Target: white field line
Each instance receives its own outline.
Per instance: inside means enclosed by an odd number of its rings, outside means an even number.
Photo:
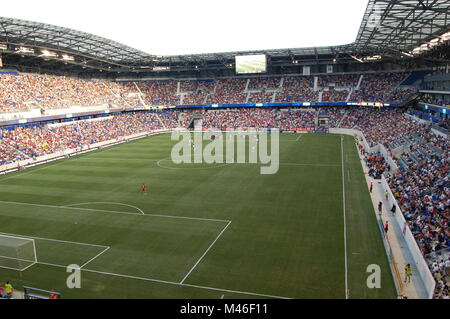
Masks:
[[[12,260],[22,261],[27,262],[34,263],[37,261],[33,260],[23,259],[22,258],[12,257],[0,255],[0,259],[1,258]],[[16,267],[15,269],[17,269]]]
[[[109,245],[108,247],[107,247],[102,251],[98,254],[92,258],[90,259],[82,265],[81,264],[80,269],[82,268],[97,258],[110,249]]]
[[[8,176],[4,178],[0,178],[0,182],[1,182],[8,179],[17,177],[32,173],[36,171],[37,171],[49,168],[54,166],[59,165],[66,162],[63,160],[77,160],[80,158],[77,156],[73,156],[75,157],[72,157],[61,159],[56,160],[56,163],[50,165],[46,164],[39,164],[39,166],[43,165],[43,167],[33,168],[37,166],[25,169],[28,170],[32,170],[30,171],[26,171],[22,173]],[[116,145],[112,145],[110,147],[97,150],[95,151],[95,155],[96,154],[107,151],[107,150],[111,150],[111,147],[118,146]],[[85,153],[80,155],[82,156],[85,154],[89,154],[90,153]]]
[[[49,165],[42,164],[45,166],[36,168],[33,169],[33,167],[29,168],[27,168],[26,171],[21,173],[8,176],[0,179],[0,182],[13,178],[29,174],[33,173],[37,171],[49,168],[64,163],[63,161],[57,161],[59,162]],[[27,170],[29,170],[31,171],[27,171]]]
[[[302,134],[301,134],[297,137],[296,141],[299,141],[302,136]]]
[[[233,290],[218,288],[197,285],[187,284],[181,284],[181,286],[204,289],[232,293],[239,294],[243,294],[257,296],[269,298],[284,299],[292,299],[292,298],[281,296],[272,295],[264,294],[260,294],[256,293],[248,292]]]
[[[206,218],[195,217],[175,216],[167,215],[151,214],[147,214],[141,215],[143,214],[129,212],[115,211],[95,209],[83,208],[75,207],[61,206],[41,204],[37,204],[21,202],[7,201],[0,201],[0,203],[10,204],[17,205],[21,205],[39,207],[60,208],[60,209],[85,211],[100,212],[108,213],[113,214],[134,215],[138,216],[153,217],[172,218],[177,219],[200,220],[205,221],[222,222],[227,223],[231,221],[229,220],[216,219]]]
[[[161,168],[168,169],[178,170],[182,169],[199,170],[212,169],[224,167],[235,163],[218,163],[218,165],[216,166],[208,167],[197,167],[193,168],[187,167],[175,167],[165,166],[160,163],[169,159],[162,159],[158,161],[157,161],[156,165]]]
[[[309,166],[326,167],[339,167],[342,165],[338,164],[323,164],[305,163],[279,163],[279,165],[296,166]]]
[[[154,159],[137,159],[115,158],[105,158],[83,157],[78,158],[74,157],[69,159],[80,161],[85,160],[96,160],[100,161],[105,160],[128,161],[132,160],[139,161],[145,161],[156,162],[158,166],[162,168],[173,169],[188,169],[187,167],[181,168],[173,167],[169,167],[161,165],[160,162],[168,160],[170,158],[158,159],[160,160]],[[340,164],[328,164],[306,163],[279,163],[279,165],[300,166],[316,166],[320,167],[325,166],[333,166],[340,167]],[[0,178],[0,182],[7,179],[16,177],[32,173],[39,170],[49,168],[53,166],[61,164],[61,162],[55,164],[35,169],[31,171],[20,174],[15,175],[4,178]],[[260,163],[217,163],[222,165],[211,167],[206,167],[194,168],[197,169],[210,169],[217,168],[232,164],[256,165],[260,165]]]
[[[24,271],[37,263],[37,261],[36,261],[31,264],[20,270],[20,271]]]
[[[225,289],[205,286],[189,284],[183,284],[176,282],[169,281],[150,278],[141,277],[122,274],[113,273],[94,270],[88,269],[80,269],[81,271],[110,276],[120,277],[130,279],[146,281],[172,285],[188,287],[209,290],[224,292],[254,296],[264,297],[268,298],[285,299],[292,299],[288,297],[256,293],[243,291]],[[42,262],[36,262],[39,264],[61,268],[67,269],[67,266],[61,265]]]
[[[40,237],[17,234],[14,234],[2,232],[0,232],[0,235],[11,235],[19,237],[35,239],[42,240],[58,242],[72,244],[80,245],[84,246],[88,246],[104,248],[109,248],[109,246],[93,244],[80,242],[69,241],[53,239]]]
[[[206,250],[203,254],[197,261],[185,276],[181,281],[180,284],[183,284],[184,282],[191,273],[201,261],[222,235],[231,223],[231,221],[227,223],[227,224],[219,234],[216,238]]]
[[[123,158],[105,157],[81,157],[76,159],[79,161],[82,160],[101,160],[122,161],[147,161],[156,162],[161,160],[159,159],[154,159],[136,158]]]
[[[345,197],[345,183],[344,166],[344,162],[343,141],[343,136],[341,136],[341,152],[342,174],[342,185],[343,193],[342,191],[343,201],[343,210],[344,232],[344,242],[345,264],[345,298],[349,300],[348,287],[348,271],[347,250],[347,239],[346,218]]]
[[[32,262],[31,264],[22,269],[15,268],[6,266],[0,266],[0,268],[5,269],[13,270],[18,271],[22,271],[20,272],[24,271],[32,266],[38,262]],[[20,261],[19,259],[15,259],[15,260],[19,260]],[[5,258],[4,256],[3,258]]]
[[[127,204],[116,202],[86,202],[84,203],[80,203],[65,205],[62,207],[68,207],[85,205],[96,204],[110,204],[124,206],[136,209],[137,210],[143,215],[145,214],[141,209],[135,206]]]
[[[327,164],[307,163],[279,163],[279,165],[305,166],[316,166],[320,167],[324,166],[341,167],[341,163],[331,164]],[[185,167],[180,168],[174,167],[169,167],[161,165],[160,162],[169,160],[171,158],[165,158],[163,159],[158,160],[150,159],[134,159],[132,160],[147,161],[156,162],[159,167],[171,169],[189,169],[191,168]],[[254,165],[260,165],[260,163],[216,163],[222,165],[211,167],[206,167],[194,168],[197,169],[210,169],[217,168],[227,165],[231,164]],[[77,160],[102,160],[102,158],[81,158]],[[113,160],[123,161],[127,161],[130,159],[118,158]],[[114,159],[112,158],[107,158],[112,160]]]

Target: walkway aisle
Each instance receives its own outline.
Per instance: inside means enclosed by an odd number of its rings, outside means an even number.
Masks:
[[[425,289],[422,282],[416,275],[413,259],[408,250],[402,247],[406,247],[406,243],[403,237],[401,228],[397,226],[392,214],[391,209],[393,204],[386,200],[385,195],[386,190],[382,186],[381,181],[374,179],[368,175],[369,168],[367,166],[364,160],[364,156],[359,153],[368,188],[371,182],[373,183],[373,189],[371,196],[374,210],[380,225],[384,225],[385,221],[388,221],[389,227],[387,237],[392,251],[394,268],[395,270],[393,274],[399,288],[401,295],[410,299],[426,298]],[[405,282],[404,266],[409,263],[413,266],[413,273],[410,284]],[[382,204],[382,212],[381,217],[378,211],[378,204],[381,200]],[[396,214],[402,214],[398,210]]]

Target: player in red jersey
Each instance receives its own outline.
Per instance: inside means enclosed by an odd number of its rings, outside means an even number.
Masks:
[[[142,183],[141,187],[141,191],[145,196],[147,193],[147,185],[144,183]]]

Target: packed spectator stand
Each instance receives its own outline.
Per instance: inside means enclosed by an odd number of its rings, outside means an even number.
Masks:
[[[34,108],[51,109],[66,108],[72,106],[87,106],[107,104],[121,105],[126,107],[181,105],[220,104],[233,104],[275,102],[340,102],[353,101],[399,103],[407,92],[413,92],[413,88],[399,86],[408,73],[403,72],[389,73],[332,75],[243,78],[230,78],[203,80],[179,80],[127,81],[86,80],[67,77],[33,74],[20,74],[16,72],[0,72],[0,113]]]

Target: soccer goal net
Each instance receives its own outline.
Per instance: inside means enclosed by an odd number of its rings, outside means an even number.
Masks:
[[[35,264],[37,262],[35,244],[34,239],[19,237],[4,235],[0,235],[0,268],[12,269],[14,270],[23,271]]]

